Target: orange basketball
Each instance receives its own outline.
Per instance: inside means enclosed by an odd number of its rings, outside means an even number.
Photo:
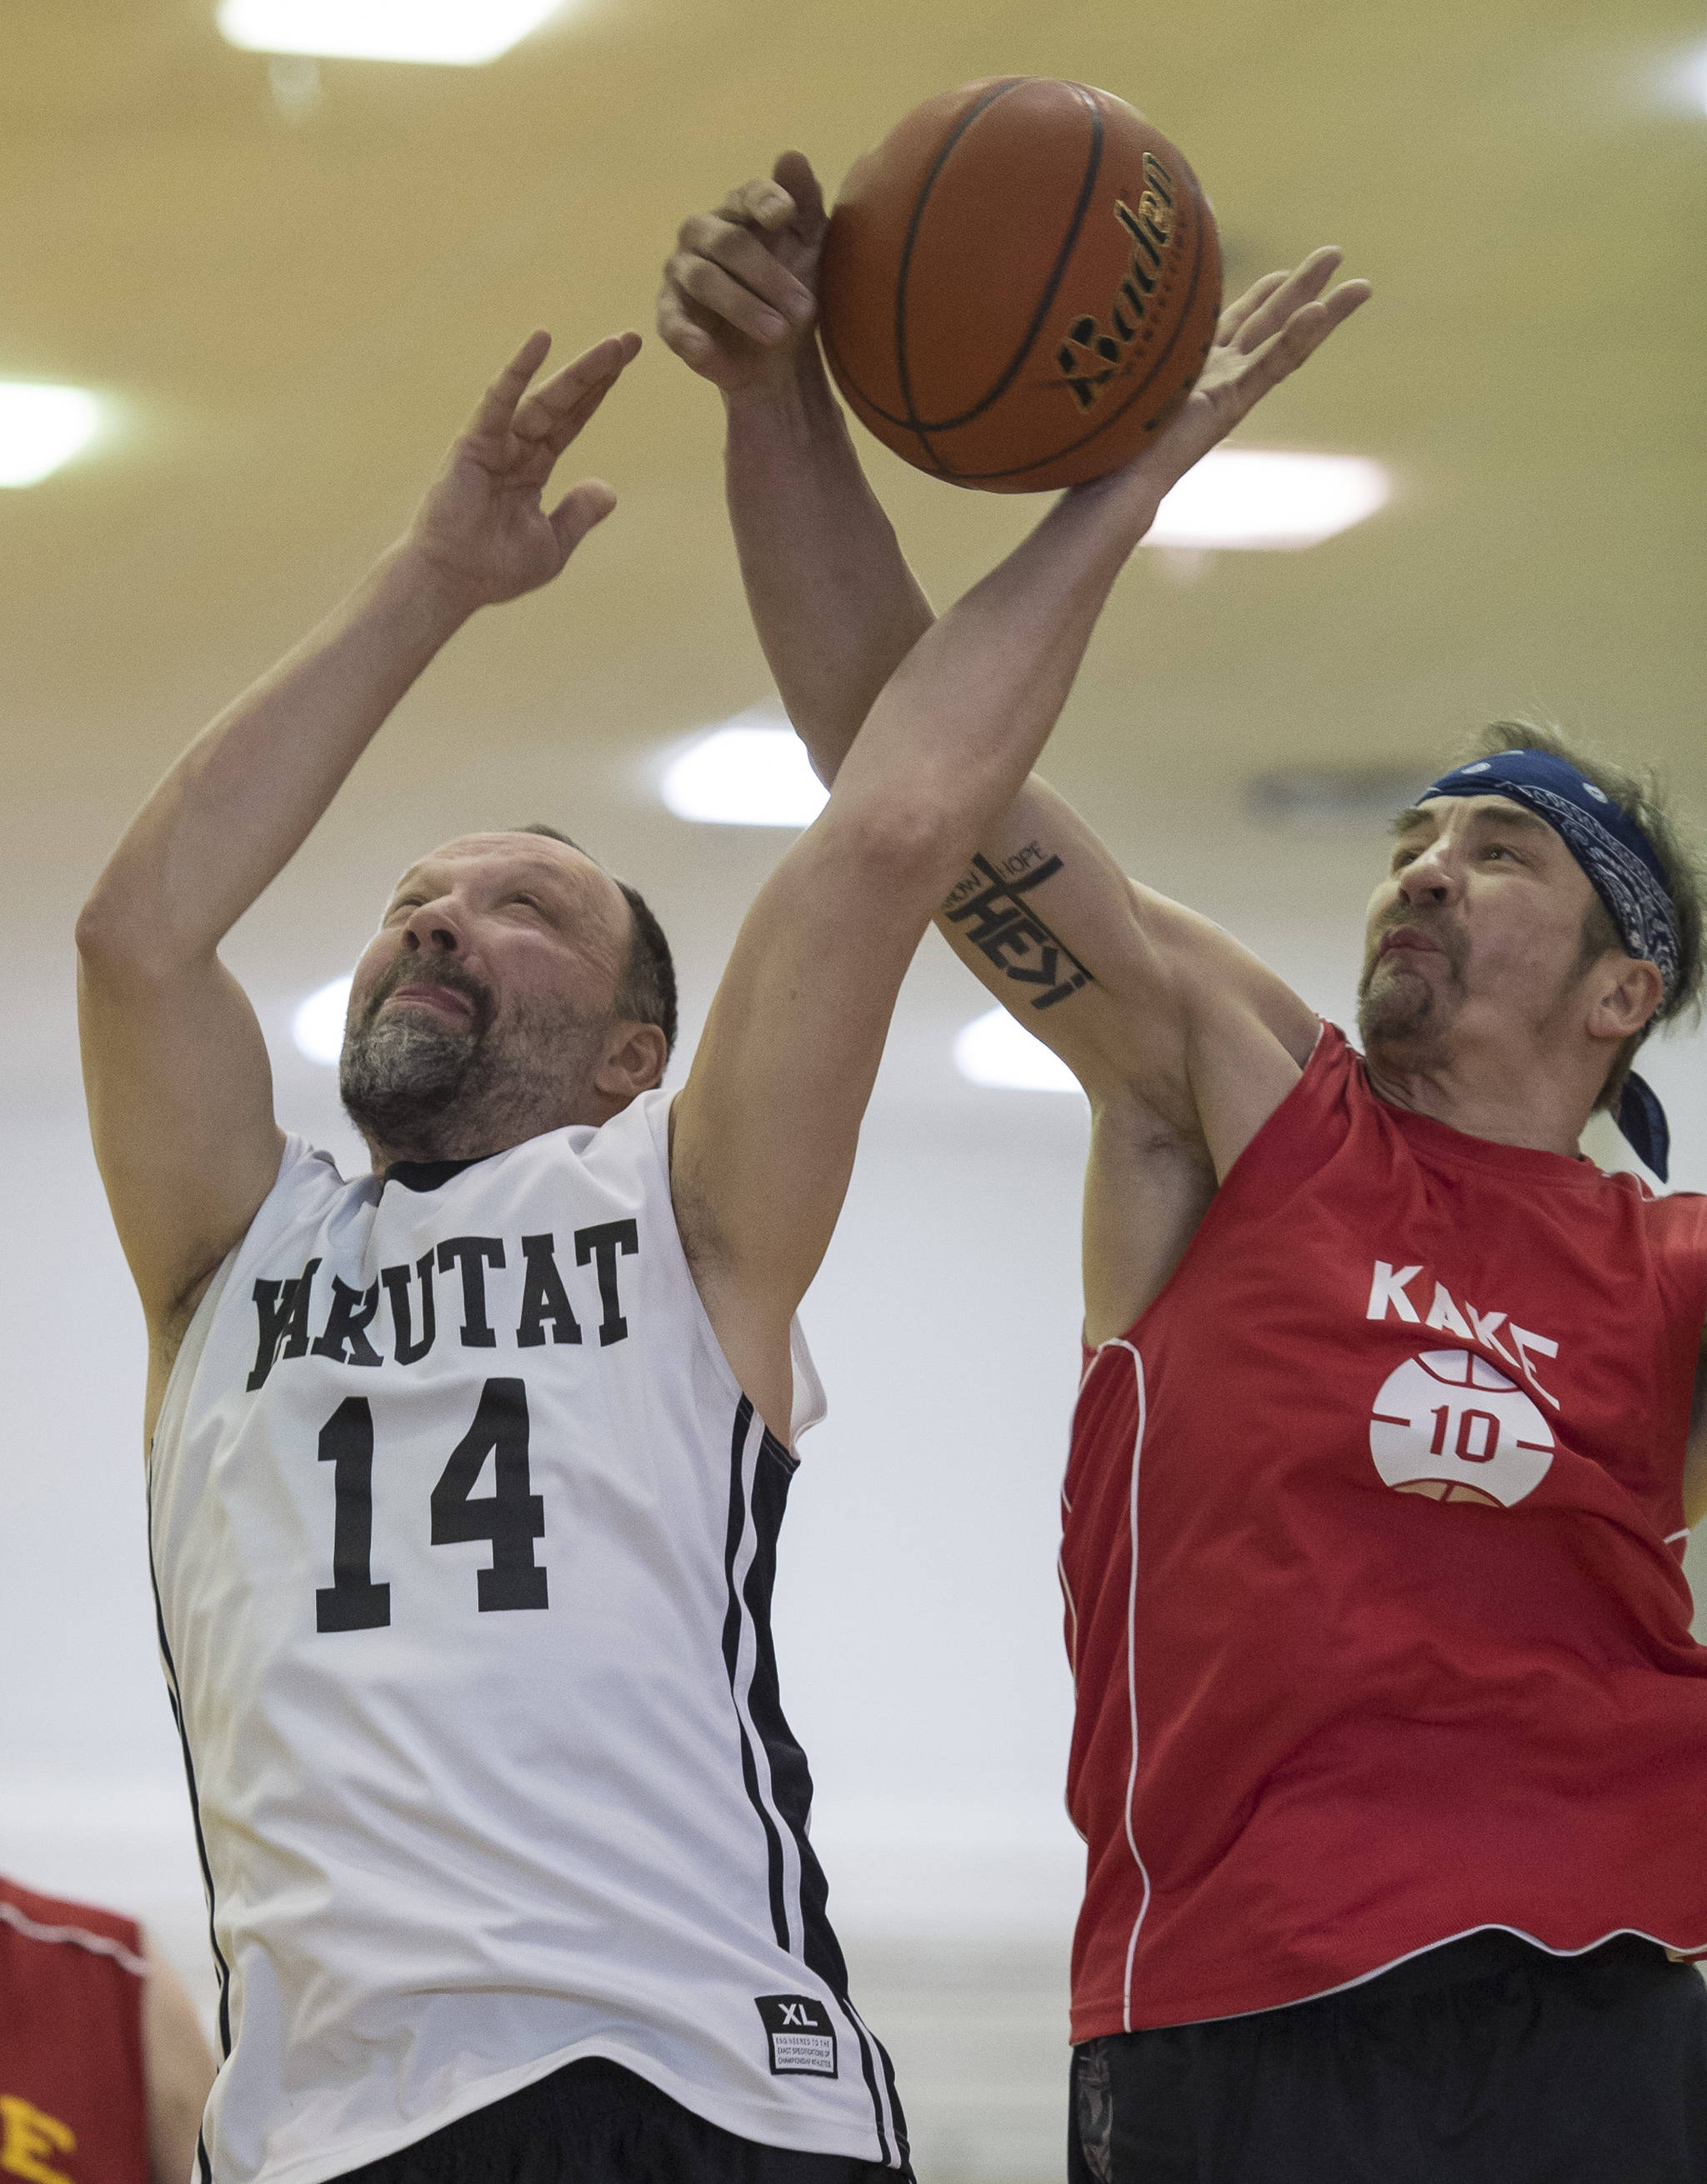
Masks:
[[[1207,355],[1220,306],[1220,259],[1213,216],[1188,164],[1142,115],[1111,93],[1065,81],[1020,77],[979,81],[919,106],[850,171],[829,224],[821,276],[820,328],[828,365],[848,404],[878,439],[917,467],[962,486],[1003,493],[1053,489],[1097,478],[1134,457],[1185,401]]]

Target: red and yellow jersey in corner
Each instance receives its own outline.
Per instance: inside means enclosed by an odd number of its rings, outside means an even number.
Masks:
[[[1581,1161],[1479,1140],[1381,1102],[1340,1032],[1326,1026],[1301,1080],[1233,1167],[1166,1288],[1128,1332],[1086,1360],[1066,1483],[1063,1573],[1078,1700],[1068,1803],[1088,1844],[1088,1888],[1074,1953],[1074,2039],[1265,2009],[1345,1986],[1468,1930],[1501,1926],[1563,1953],[1627,1930],[1685,1952],[1707,1951],[1707,1652],[1692,1642],[1680,1490],[1696,1362],[1707,1306],[1707,1198],[1661,1197]]]
[[[150,2174],[142,2041],[142,2003],[146,1968],[140,1931],[133,1921],[114,1913],[38,1894],[0,1877],[0,2184],[148,2184]]]

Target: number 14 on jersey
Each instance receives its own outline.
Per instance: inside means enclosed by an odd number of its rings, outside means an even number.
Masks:
[[[520,1378],[488,1379],[469,1429],[453,1450],[429,1497],[432,1545],[489,1540],[493,1562],[477,1572],[479,1612],[548,1607],[548,1571],[534,1560],[534,1544],[544,1533],[544,1499],[530,1490],[529,1420],[525,1385]],[[384,1627],[391,1622],[390,1585],[372,1580],[374,1427],[369,1398],[352,1396],[341,1403],[319,1434],[318,1458],[334,1466],[333,1585],[316,1591],[316,1630],[323,1633]],[[494,1491],[481,1497],[471,1492],[489,1456],[494,1461]]]

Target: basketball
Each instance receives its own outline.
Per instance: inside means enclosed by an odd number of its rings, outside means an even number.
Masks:
[[[1174,146],[1132,107],[1107,92],[1057,79],[1015,77],[979,81],[918,107],[850,171],[828,226],[820,281],[820,331],[828,365],[851,409],[884,444],[916,467],[962,486],[1000,493],[1051,490],[1096,479],[1134,458],[1179,410],[1203,366],[1220,308],[1220,259],[1213,216],[1191,170]]]

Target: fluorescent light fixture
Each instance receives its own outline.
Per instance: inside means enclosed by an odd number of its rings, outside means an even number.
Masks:
[[[953,1059],[961,1075],[973,1083],[991,1088],[1081,1095],[1081,1087],[1066,1065],[1005,1010],[998,1006],[966,1024],[954,1039]]]
[[[348,975],[329,982],[307,997],[294,1011],[292,1021],[292,1036],[298,1051],[312,1062],[336,1067],[341,1056],[348,1004],[353,979]]]
[[[1698,119],[1707,113],[1707,44],[1671,48],[1663,58],[1652,57],[1647,73],[1648,103]]]
[[[510,48],[558,9],[561,0],[220,0],[215,16],[220,33],[233,46],[265,53],[460,65],[485,64]]]
[[[1145,544],[1191,549],[1293,549],[1316,544],[1358,523],[1382,507],[1391,495],[1391,481],[1382,465],[1364,458],[1224,447],[1209,452],[1165,497]]]
[[[0,382],[0,487],[20,488],[33,485],[54,472],[89,443],[101,422],[101,406],[93,394],[73,387],[20,382]]]
[[[276,110],[290,123],[307,121],[323,103],[323,89],[318,60],[315,57],[293,54],[274,54],[268,63],[269,83]]]
[[[1275,768],[1247,778],[1243,796],[1247,809],[1258,819],[1269,823],[1295,827],[1382,824],[1416,800],[1431,770],[1430,761],[1423,760],[1409,765],[1322,765]]]
[[[827,800],[827,792],[813,774],[804,746],[790,727],[774,725],[776,715],[767,709],[755,709],[700,737],[672,759],[663,773],[660,791],[667,808],[679,817],[705,823],[804,827],[815,819]]]

